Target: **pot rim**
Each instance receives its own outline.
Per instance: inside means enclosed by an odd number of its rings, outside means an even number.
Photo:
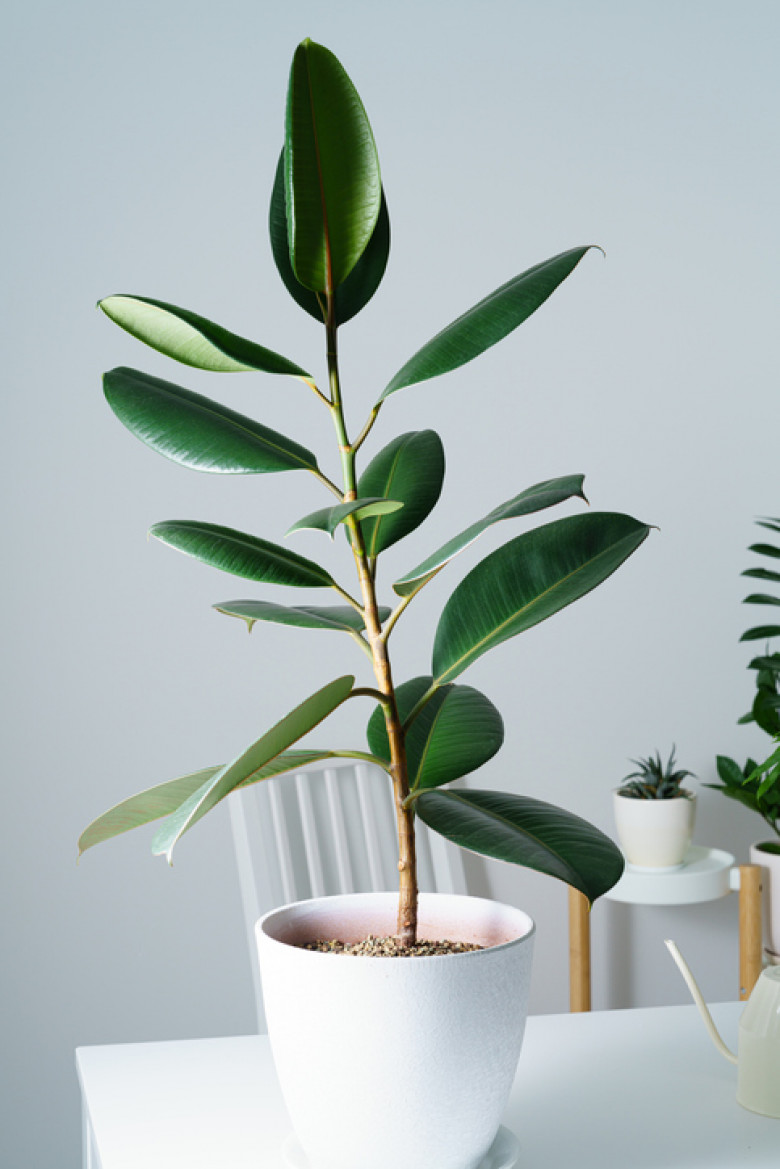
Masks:
[[[656,799],[628,796],[621,785],[612,789],[613,794],[630,799],[637,803],[648,804],[667,804],[679,799],[684,799],[690,802],[697,800],[697,792],[687,788],[682,788],[678,794],[669,798]]]
[[[536,923],[526,911],[498,900],[464,894],[425,891],[419,894],[420,902],[442,900],[468,902],[471,906],[483,905],[494,914],[497,906],[523,918],[527,928],[516,936],[501,942],[475,950],[445,954],[413,955],[414,962],[433,963],[452,960],[473,961],[487,953],[492,954],[531,940],[536,932]],[[346,893],[303,899],[276,907],[262,915],[256,923],[256,932],[266,943],[296,950],[306,955],[306,959],[331,960],[344,960],[344,955],[340,953],[307,950],[290,942],[275,937],[267,931],[274,918],[280,917],[292,910],[324,903],[345,902],[377,898],[392,899],[391,904],[397,903],[398,892],[385,890],[359,893]],[[387,955],[350,955],[353,960],[387,961]]]

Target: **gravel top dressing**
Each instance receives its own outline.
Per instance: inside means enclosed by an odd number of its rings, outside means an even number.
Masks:
[[[483,949],[475,943],[460,942],[447,940],[435,941],[418,940],[413,946],[403,947],[399,938],[394,936],[376,937],[370,935],[358,943],[347,943],[337,940],[320,940],[306,943],[300,948],[325,953],[337,953],[356,956],[402,957],[428,956],[468,952]]]

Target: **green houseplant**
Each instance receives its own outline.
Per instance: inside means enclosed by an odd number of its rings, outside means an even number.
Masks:
[[[626,858],[632,865],[649,868],[668,868],[681,866],[691,841],[695,813],[695,793],[680,786],[692,773],[677,766],[674,746],[665,764],[659,753],[632,761],[636,769],[627,775],[613,794],[614,811],[619,840]]]
[[[509,334],[546,301],[590,249],[578,246],[536,265],[504,284],[434,336],[390,378],[355,435],[347,427],[339,362],[340,329],[370,301],[382,278],[389,252],[389,219],[373,135],[360,98],[339,61],[324,47],[306,40],[295,51],[288,90],[284,143],[272,190],[269,223],[273,255],[282,281],[299,306],[324,329],[327,378],[322,384],[298,364],[189,310],[143,296],[112,295],[99,303],[110,318],[141,341],[185,365],[220,372],[256,372],[299,379],[317,398],[335,431],[341,472],[339,485],[322,471],[316,455],[294,440],[197,393],[133,369],[114,369],[103,377],[106,400],[127,429],[161,454],[195,470],[242,475],[305,470],[325,492],[329,504],[305,516],[289,530],[345,531],[344,548],[355,569],[356,590],[298,551],[231,528],[191,520],[156,523],[151,535],[200,561],[255,583],[335,592],[339,604],[282,606],[259,597],[221,602],[215,608],[252,626],[263,621],[344,633],[369,661],[373,676],[367,686],[344,674],[309,696],[227,765],[202,769],[134,795],[94,821],[80,837],[80,851],[137,826],[166,816],[152,848],[170,859],[177,840],[235,788],[336,756],[370,760],[384,768],[392,779],[399,841],[399,888],[393,922],[403,949],[416,940],[419,907],[414,828],[416,817],[458,845],[561,878],[593,900],[617,882],[624,864],[616,845],[587,822],[546,802],[503,792],[455,790],[448,785],[490,760],[504,740],[502,718],[488,698],[458,678],[482,654],[562,610],[604,581],[647,538],[648,526],[620,513],[592,513],[559,519],[514,537],[479,562],[457,586],[444,605],[434,637],[430,674],[396,683],[390,662],[389,637],[411,602],[463,550],[491,526],[585,496],[581,474],[543,481],[521,491],[463,529],[392,583],[393,606],[380,604],[382,554],[421,524],[439,498],[445,469],[441,439],[431,430],[400,433],[363,464],[363,452],[380,413],[394,394],[464,365]],[[481,952],[394,962],[310,953],[287,943],[291,934],[263,941],[282,964],[279,978],[262,967],[266,1012],[275,980],[297,1000],[273,1009],[289,1016],[294,1052],[287,1066],[275,1041],[275,1059],[295,1126],[316,1169],[363,1169],[366,1145],[355,1139],[356,1125],[365,1123],[374,1169],[397,1165],[396,1128],[400,1114],[414,1141],[403,1144],[406,1169],[460,1169],[477,1164],[495,1135],[521,1043],[529,949],[515,949],[534,931],[530,920],[497,933],[495,907]],[[359,697],[373,701],[367,728],[368,749],[323,750],[295,745],[341,704]],[[382,1047],[404,1033],[392,1073],[386,1075],[365,1035],[379,1020],[384,1028]],[[311,1042],[310,1028],[339,1020],[334,1043]],[[494,971],[493,990],[482,995],[472,973],[478,962]],[[409,1054],[432,1043],[456,1044],[433,1062]],[[383,964],[379,1004],[362,987]],[[327,1139],[310,1134],[309,1108],[323,1116]],[[333,1115],[349,1111],[340,1129],[356,1150],[333,1138]],[[359,1004],[363,1004],[354,1045],[345,1038]],[[485,1043],[481,1011],[492,1012],[491,1043]],[[330,963],[340,963],[341,1009]],[[423,1122],[429,1112],[440,1120],[432,1137]],[[430,1106],[435,1079],[447,1097]],[[312,1066],[325,1058],[320,1083],[312,1079]],[[495,1080],[489,1101],[481,1086]]]

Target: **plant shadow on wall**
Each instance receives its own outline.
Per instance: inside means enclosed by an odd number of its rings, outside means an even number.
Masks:
[[[526,488],[470,524],[392,583],[391,594],[381,574],[381,554],[423,523],[440,496],[445,471],[441,440],[433,430],[398,433],[363,466],[363,452],[379,415],[398,392],[459,368],[507,336],[543,304],[590,250],[578,246],[535,265],[504,284],[435,335],[390,378],[356,435],[347,432],[338,350],[341,329],[369,302],[379,286],[388,258],[391,232],[376,148],[363,103],[337,59],[324,47],[305,40],[295,52],[288,90],[284,143],[272,188],[269,223],[273,254],[283,284],[301,308],[324,328],[326,377],[320,381],[293,361],[183,308],[137,295],[113,295],[99,302],[107,316],[139,340],[182,364],[221,373],[256,371],[297,380],[316,398],[336,436],[342,476],[338,485],[322,471],[316,455],[293,439],[202,395],[134,369],[118,368],[104,375],[105,398],[121,422],[148,446],[188,468],[227,475],[305,471],[328,498],[326,505],[294,523],[287,534],[341,533],[356,583],[336,578],[316,561],[263,537],[196,520],[171,520],[153,525],[152,536],[204,563],[251,582],[336,593],[335,604],[282,605],[256,596],[219,602],[217,610],[252,626],[267,621],[346,636],[374,673],[368,685],[343,675],[314,692],[228,764],[204,768],[132,796],[94,821],[80,837],[80,850],[163,816],[152,850],[169,858],[180,838],[234,789],[340,756],[377,763],[392,779],[399,840],[398,937],[405,946],[416,939],[418,903],[414,830],[415,817],[457,845],[560,878],[593,900],[618,881],[624,862],[614,843],[586,821],[546,802],[515,794],[447,787],[493,757],[504,741],[501,715],[486,695],[457,680],[479,656],[556,613],[603,582],[647,538],[648,526],[620,513],[589,512],[549,522],[514,537],[483,559],[460,581],[445,603],[434,635],[430,674],[395,683],[390,656],[391,633],[411,603],[462,551],[494,524],[531,515],[570,499],[584,499],[582,474],[551,479]],[[367,725],[368,749],[321,749],[295,745],[341,704],[360,698],[373,702]]]

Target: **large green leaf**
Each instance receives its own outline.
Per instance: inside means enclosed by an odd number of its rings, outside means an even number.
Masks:
[[[306,38],[296,49],[291,69],[287,100],[284,161],[289,253],[295,277],[305,287],[318,292],[332,292],[352,271],[369,243],[379,215],[382,191],[378,158],[369,121],[357,91],[336,57],[327,49]]]
[[[354,676],[343,676],[328,684],[307,698],[232,762],[205,783],[185,801],[168,819],[158,832],[153,843],[153,852],[158,855],[165,854],[170,863],[174,846],[181,836],[236,787],[259,779],[261,771],[274,759],[317,725],[347,699],[354,683]]]
[[[387,445],[373,458],[359,478],[357,492],[359,496],[382,496],[403,502],[403,512],[361,522],[367,554],[373,558],[414,530],[424,521],[438,500],[442,487],[445,465],[445,457],[440,437],[432,430],[403,433]]]
[[[329,573],[319,565],[280,546],[251,535],[229,528],[205,522],[191,521],[166,521],[153,525],[149,534],[165,543],[215,568],[253,581],[297,587],[331,587],[334,582]]]
[[[500,713],[484,695],[471,687],[451,684],[437,690],[407,728],[405,735],[410,788],[433,788],[452,781],[476,770],[497,753],[503,743],[503,723]],[[414,679],[398,687],[396,691],[400,717],[404,722],[419,700],[430,688],[433,679],[429,676]],[[377,705],[367,725],[367,738],[372,754],[389,762],[390,752],[382,707]]]
[[[623,857],[614,842],[588,822],[571,813],[539,800],[495,791],[425,791],[414,801],[415,810],[424,823],[458,845],[482,854],[530,868],[561,880],[582,892],[592,902],[615,885],[624,870]]]
[[[277,472],[292,470],[317,470],[317,461],[313,453],[292,440],[208,398],[163,380],[129,368],[119,367],[105,374],[103,380],[105,396],[114,413],[133,434],[155,450],[176,462],[200,471],[235,474]]]
[[[224,328],[190,311],[155,299],[120,294],[106,297],[98,305],[108,317],[136,338],[169,357],[196,368],[220,372],[231,372],[255,370],[271,373],[310,377],[306,371],[282,356],[230,332]]]
[[[399,579],[392,587],[399,596],[405,596],[413,592],[417,586],[477,539],[489,526],[502,520],[528,515],[550,507],[575,496],[584,499],[582,475],[573,475],[546,481],[537,484],[497,507],[480,520],[476,521]]]
[[[94,821],[86,828],[79,839],[79,853],[110,838],[171,814],[190,796],[224,769],[224,765],[204,769],[145,790],[119,803]],[[247,784],[278,775],[291,770],[303,769],[315,762],[333,757],[333,752],[312,750],[287,750],[246,781]]]
[[[465,577],[446,603],[436,633],[433,654],[433,672],[436,685],[452,680],[484,652],[547,618],[585,594],[606,579],[646,538],[649,528],[628,516],[614,513],[595,513],[561,519],[519,536],[485,558]]]
[[[383,191],[378,219],[367,247],[345,281],[336,288],[334,296],[334,316],[336,325],[343,325],[364,308],[376,291],[383,277],[388,260],[390,244],[390,223],[386,200]],[[323,324],[326,318],[324,302],[317,294],[300,284],[293,271],[290,259],[287,226],[287,214],[284,181],[284,154],[282,151],[276,173],[269,212],[269,231],[274,260],[285,287],[299,306]]]
[[[380,397],[380,401],[399,389],[433,378],[462,366],[504,338],[535,312],[570,274],[591,246],[587,246],[572,249],[535,266],[498,288],[442,330],[411,357],[390,381]]]
[[[349,605],[316,607],[312,606],[288,607],[265,601],[248,599],[217,604],[213,607],[223,614],[239,617],[245,621],[250,631],[257,620],[299,627],[343,631],[361,631],[365,628],[363,617]],[[384,621],[390,613],[390,609],[386,607],[379,607],[379,621]]]
[[[332,538],[339,525],[344,523],[352,514],[358,519],[365,517],[380,516],[395,512],[404,507],[403,502],[375,496],[365,496],[359,492],[359,498],[311,513],[295,523],[288,530],[287,535],[299,530],[313,529],[326,531]]]

